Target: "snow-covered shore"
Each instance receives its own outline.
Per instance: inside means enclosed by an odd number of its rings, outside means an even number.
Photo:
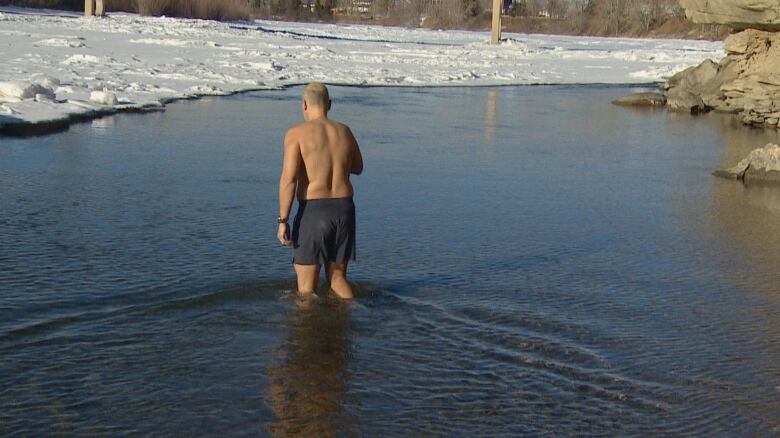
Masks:
[[[244,91],[277,88],[316,80],[333,84],[395,86],[497,85],[615,83],[653,83],[707,58],[719,59],[724,55],[722,43],[678,40],[616,39],[538,35],[506,34],[507,42],[499,46],[489,46],[487,33],[279,22],[226,23],[198,20],[145,17],[129,14],[111,14],[105,18],[85,18],[79,14],[0,7],[0,120],[0,125],[60,122],[114,111],[158,108],[171,100],[208,95],[224,95]]]

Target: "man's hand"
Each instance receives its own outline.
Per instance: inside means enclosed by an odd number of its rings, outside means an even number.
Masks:
[[[284,246],[292,246],[292,241],[290,240],[289,227],[288,223],[279,223],[277,237],[280,243]]]

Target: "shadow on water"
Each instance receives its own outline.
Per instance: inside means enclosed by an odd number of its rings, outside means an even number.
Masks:
[[[348,386],[349,376],[347,369],[351,354],[351,346],[349,333],[350,303],[328,298],[306,297],[296,297],[287,325],[288,337],[280,352],[277,361],[268,371],[271,382],[267,397],[276,418],[268,424],[268,430],[274,436],[297,437],[318,436],[322,437],[341,436],[349,433],[349,423],[344,417],[343,400]]]
[[[57,121],[32,124],[26,122],[21,118],[5,115],[0,115],[0,136],[15,137],[27,137],[42,136],[66,131],[70,125],[70,121]]]

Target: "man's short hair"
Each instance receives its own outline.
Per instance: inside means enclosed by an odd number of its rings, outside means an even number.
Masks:
[[[328,89],[324,84],[317,82],[312,82],[307,85],[304,90],[303,97],[304,101],[309,105],[317,107],[321,107],[325,108],[328,104],[330,102]]]

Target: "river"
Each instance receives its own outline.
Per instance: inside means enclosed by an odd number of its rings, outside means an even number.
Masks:
[[[694,117],[613,107],[609,100],[634,90],[630,87],[543,86],[484,88],[332,88],[333,118],[350,123],[365,154],[365,174],[354,179],[358,220],[357,262],[350,267],[358,298],[347,304],[322,294],[320,299],[300,299],[294,292],[290,252],[276,243],[277,187],[284,129],[300,120],[299,88],[177,103],[162,113],[116,115],[72,126],[67,132],[34,138],[0,138],[0,435],[114,435],[435,436],[641,435],[768,436],[780,431],[780,187],[751,186],[710,176],[716,167],[734,164],[751,149],[779,139],[777,132],[744,128],[727,116]]]

